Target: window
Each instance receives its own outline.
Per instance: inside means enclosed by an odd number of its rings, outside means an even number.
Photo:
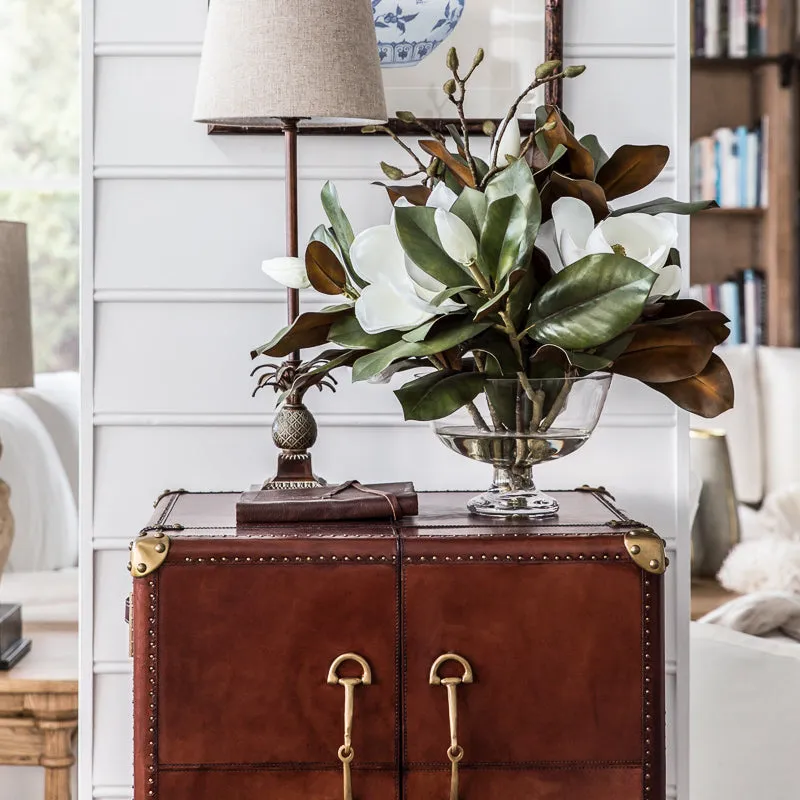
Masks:
[[[79,106],[79,0],[0,0],[0,218],[27,222],[31,281],[35,360],[37,372],[78,368],[78,357]]]

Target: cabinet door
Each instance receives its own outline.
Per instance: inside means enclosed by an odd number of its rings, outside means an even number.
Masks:
[[[648,678],[647,665],[657,663],[656,647],[649,655],[644,645],[658,634],[657,613],[645,626],[643,572],[629,561],[618,536],[578,539],[529,537],[503,541],[460,538],[408,542],[404,552],[402,606],[404,625],[404,797],[408,800],[439,800],[447,796],[450,780],[448,699],[445,687],[428,683],[431,664],[442,654],[455,653],[467,659],[474,672],[474,683],[457,686],[457,741],[465,751],[460,766],[460,800],[590,797],[594,800],[632,800],[656,796],[654,773],[660,769],[656,740],[663,741],[663,714],[659,733],[656,671]],[[463,668],[454,662],[442,668],[443,676],[458,677]]]
[[[136,623],[137,800],[153,797],[165,800],[261,800],[274,797],[283,800],[342,800],[342,766],[337,753],[344,740],[345,686],[327,683],[330,665],[340,654],[357,653],[371,667],[371,683],[354,688],[352,781],[355,796],[379,800],[397,800],[399,776],[397,711],[399,640],[396,541],[389,538],[349,541],[316,540],[191,542],[174,539],[167,562],[152,576],[137,583]],[[350,659],[337,672],[343,678],[361,676],[362,668]],[[148,725],[149,678],[154,677],[154,726]]]

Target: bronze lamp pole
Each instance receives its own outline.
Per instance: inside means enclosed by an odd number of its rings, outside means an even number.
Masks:
[[[286,169],[286,256],[299,256],[297,129],[315,126],[360,126],[387,120],[385,100],[371,0],[212,0],[209,5],[193,118],[231,132],[231,128],[264,128],[283,131]],[[263,488],[291,488],[315,486],[321,483],[313,474],[309,449],[317,439],[317,423],[302,401],[302,393],[289,394],[277,414],[272,427],[274,445],[279,449],[277,473]],[[293,376],[301,365],[300,352],[292,352],[287,360],[274,368],[281,389],[292,385]],[[287,289],[288,322],[293,324],[300,314],[299,290]]]

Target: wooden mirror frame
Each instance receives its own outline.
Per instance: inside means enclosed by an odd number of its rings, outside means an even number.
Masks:
[[[563,13],[564,0],[545,0],[545,52],[544,61],[563,60]],[[212,124],[208,126],[208,133],[215,135],[268,135],[283,134],[285,128],[279,123],[270,126],[244,127]],[[298,129],[302,135],[360,135],[357,127],[315,126]],[[545,102],[549,105],[555,105],[561,108],[563,103],[563,81],[557,81],[545,85]],[[399,135],[416,135],[425,133],[424,129],[412,124],[406,124],[393,117],[386,125]],[[448,124],[458,124],[458,119],[422,119],[426,125],[445,133]],[[535,128],[535,120],[520,120],[520,127],[523,135],[533,132]],[[468,120],[470,133],[482,134],[483,120]]]

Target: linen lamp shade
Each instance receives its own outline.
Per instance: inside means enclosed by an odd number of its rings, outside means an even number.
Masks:
[[[370,0],[210,0],[193,116],[195,121],[238,126],[265,126],[287,118],[299,120],[301,125],[359,125],[385,121],[387,117],[374,22]]]
[[[0,221],[0,388],[20,388],[33,386],[34,372],[26,227],[25,223]]]

